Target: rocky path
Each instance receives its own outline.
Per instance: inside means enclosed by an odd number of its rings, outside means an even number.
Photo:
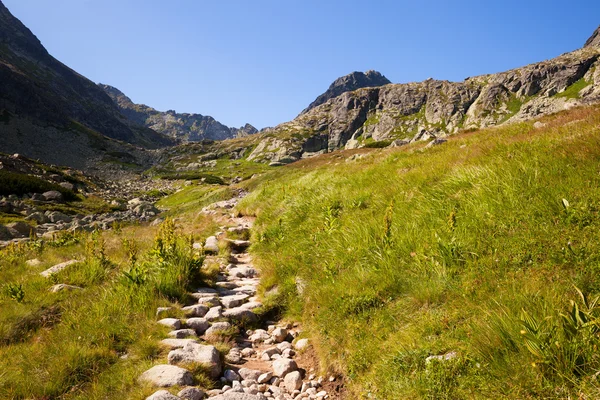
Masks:
[[[199,301],[195,304],[182,308],[187,319],[161,318],[173,311],[168,308],[157,309],[158,323],[171,327],[172,331],[161,343],[171,349],[168,355],[168,364],[155,366],[141,375],[140,379],[158,388],[163,387],[179,386],[184,388],[176,396],[165,390],[158,390],[146,400],[173,400],[182,399],[197,400],[207,397],[216,400],[254,400],[275,399],[279,400],[316,399],[327,399],[331,396],[323,388],[324,383],[335,380],[316,376],[311,369],[299,360],[309,346],[308,339],[298,339],[300,331],[297,325],[273,322],[261,323],[261,329],[239,332],[241,323],[258,323],[260,318],[252,311],[262,306],[257,294],[260,273],[254,268],[251,255],[247,251],[250,241],[229,239],[227,235],[239,237],[247,235],[253,221],[246,217],[239,218],[228,214],[240,198],[236,198],[206,207],[202,212],[213,216],[224,223],[223,230],[208,238],[202,246],[208,255],[206,262],[219,262],[221,266],[216,286],[199,288],[191,295]],[[218,388],[206,391],[194,386],[193,374],[187,369],[198,364],[202,365],[214,380],[218,382]],[[223,362],[214,344],[220,341],[229,341],[233,334],[233,346]],[[219,251],[219,241],[227,242],[231,252],[227,264],[217,255]]]

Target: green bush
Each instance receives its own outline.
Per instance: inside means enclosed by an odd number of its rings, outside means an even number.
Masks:
[[[68,201],[75,201],[79,199],[73,191],[64,188],[59,185],[42,180],[33,176],[8,171],[0,170],[0,194],[5,196],[13,194],[16,195],[21,195],[29,193],[41,193],[49,191],[58,191],[63,194],[64,199]]]

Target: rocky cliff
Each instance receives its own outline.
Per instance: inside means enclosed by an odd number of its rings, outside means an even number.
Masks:
[[[306,109],[302,111],[301,115],[306,113],[314,108],[343,93],[356,90],[362,88],[383,86],[391,83],[387,78],[377,71],[370,70],[365,73],[361,72],[352,72],[352,73],[337,79],[332,83],[326,92],[318,96]]]
[[[143,104],[136,104],[120,90],[108,85],[100,84],[99,87],[105,91],[128,119],[136,124],[144,126],[162,134],[175,138],[184,142],[195,142],[207,139],[212,140],[221,140],[253,134],[259,132],[252,125],[248,124],[240,128],[230,128],[217,121],[212,117],[198,114],[178,113],[172,110],[162,112]]]
[[[300,158],[344,148],[368,146],[402,145],[414,141],[441,137],[466,129],[474,129],[526,120],[580,105],[600,102],[600,36],[597,30],[583,48],[556,58],[505,72],[468,78],[461,82],[450,82],[430,79],[420,83],[394,84],[360,89],[343,93],[301,114],[294,120],[270,129],[263,134],[263,139],[249,156],[250,160],[288,163]]]
[[[0,81],[2,88],[0,92],[0,112],[2,127],[0,138],[0,152],[17,152],[49,162],[83,167],[91,157],[97,157],[100,153],[113,150],[124,151],[123,142],[154,148],[175,143],[174,141],[149,129],[134,125],[124,118],[108,96],[95,84],[58,61],[49,54],[32,32],[16,19],[0,1]]]

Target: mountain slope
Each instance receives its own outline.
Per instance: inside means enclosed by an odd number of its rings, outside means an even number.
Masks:
[[[581,105],[600,101],[600,38],[597,30],[583,48],[549,60],[505,72],[468,78],[461,82],[440,81],[431,79],[418,83],[390,84],[374,88],[365,88],[343,93],[300,115],[294,120],[265,131],[264,139],[248,158],[252,160],[288,163],[306,157],[343,148],[353,148],[365,146],[385,146],[396,140],[395,145],[400,145],[414,141],[446,136],[464,129],[474,129],[521,121]]]
[[[0,151],[24,153],[32,157],[39,157],[51,162],[62,162],[80,165],[86,149],[91,142],[105,142],[113,139],[143,146],[156,147],[175,143],[171,139],[145,128],[133,125],[123,117],[107,95],[97,85],[53,58],[29,29],[10,13],[0,1],[0,80],[2,87],[0,94],[0,111],[4,125],[3,134],[0,138]],[[74,142],[78,144],[69,150],[63,146]],[[112,147],[109,143],[100,147]]]
[[[301,114],[304,114],[316,107],[343,93],[356,90],[361,88],[382,86],[391,83],[387,78],[377,71],[370,70],[365,73],[356,71],[335,80],[330,86],[326,92],[318,96]]]
[[[600,27],[598,27],[598,28],[594,33],[586,42],[584,46],[585,47],[600,47]]]
[[[136,104],[128,97],[118,89],[108,85],[102,84],[98,86],[107,93],[125,116],[131,121],[136,124],[141,125],[168,136],[187,142],[191,142],[200,141],[205,139],[214,140],[221,140],[253,134],[258,132],[252,125],[248,124],[240,128],[230,128],[220,123],[210,116],[204,116],[199,114],[177,113],[172,110],[165,112],[158,111],[151,107],[141,104]]]

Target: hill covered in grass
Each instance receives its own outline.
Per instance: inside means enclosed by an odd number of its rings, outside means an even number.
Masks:
[[[597,300],[600,295],[600,240],[597,234],[600,224],[600,110],[599,106],[568,111],[534,122],[525,122],[456,135],[438,147],[417,143],[400,148],[381,150],[366,149],[338,152],[291,164],[244,183],[253,192],[241,202],[240,212],[257,215],[254,252],[262,269],[264,293],[278,293],[276,303],[290,318],[301,319],[326,366],[345,375],[351,398],[397,399],[402,398],[458,399],[598,398],[600,385],[597,380],[600,312]]]

